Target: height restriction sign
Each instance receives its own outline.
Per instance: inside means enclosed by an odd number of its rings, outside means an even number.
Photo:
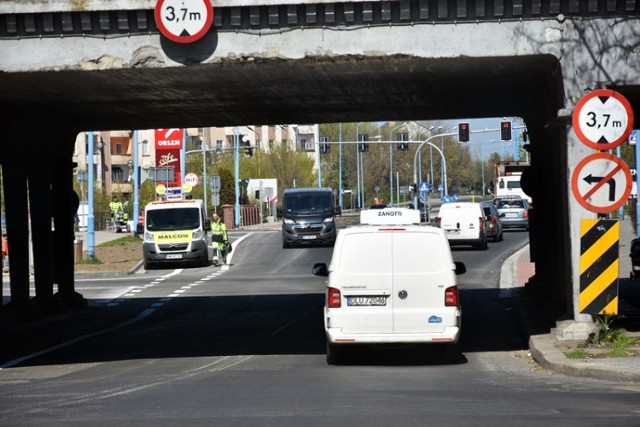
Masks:
[[[200,39],[209,31],[213,21],[213,9],[209,0],[158,0],[155,10],[155,17],[156,23],[160,31],[164,36],[173,41],[179,43],[190,43]]]
[[[626,202],[630,194],[632,186],[632,178],[629,168],[624,161],[613,155],[605,153],[597,153],[584,158],[576,167],[571,178],[571,187],[576,200],[586,209],[598,213],[606,213],[616,210]]]
[[[582,97],[576,106],[572,116],[574,130],[581,141],[588,146],[594,149],[603,151],[615,148],[625,141],[633,129],[634,116],[630,103],[623,95],[613,90],[599,89],[591,92]]]

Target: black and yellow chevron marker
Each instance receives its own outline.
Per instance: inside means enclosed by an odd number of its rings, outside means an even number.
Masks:
[[[583,219],[581,223],[580,281],[579,312],[587,314],[618,314],[619,242],[620,230],[619,221],[611,220]]]

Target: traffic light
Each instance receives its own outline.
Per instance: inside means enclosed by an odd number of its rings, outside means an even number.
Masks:
[[[469,124],[468,122],[458,123],[458,125],[459,143],[468,142],[470,141],[470,137]]]
[[[512,137],[512,125],[511,121],[502,121],[500,126],[501,132],[501,140],[504,141],[511,141]]]
[[[320,150],[322,154],[327,154],[330,152],[329,137],[320,137]]]
[[[415,193],[416,191],[417,193],[418,186],[417,188],[417,183],[416,185],[415,183],[410,185],[410,191]]]
[[[369,150],[369,143],[362,142],[358,144],[358,151],[361,152],[368,152]]]
[[[398,140],[397,147],[398,151],[404,151],[408,150],[408,143],[403,141],[408,141],[408,133],[398,133],[397,136],[397,142]]]

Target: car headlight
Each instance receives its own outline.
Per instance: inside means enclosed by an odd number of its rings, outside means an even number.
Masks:
[[[154,242],[154,237],[153,233],[149,232],[150,231],[145,231],[144,236],[144,240],[148,242]]]
[[[203,238],[203,231],[199,229],[193,232],[192,240],[199,240]]]
[[[294,220],[285,218],[284,221],[285,224],[295,224],[295,221]]]
[[[326,218],[321,222],[326,223],[332,222],[334,221],[333,217],[328,217]]]

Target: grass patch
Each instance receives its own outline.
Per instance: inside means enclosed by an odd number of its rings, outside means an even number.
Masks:
[[[570,359],[585,359],[589,357],[589,353],[583,349],[579,348],[565,353],[565,356]]]
[[[110,241],[102,243],[97,247],[112,247],[125,246],[133,243],[137,243],[141,242],[141,239],[136,237],[130,236],[124,236],[124,237]]]
[[[76,264],[87,264],[92,265],[103,264],[103,262],[97,258],[95,257],[93,258],[89,258],[78,260]]]
[[[627,357],[631,354],[630,353],[625,347],[616,347],[609,353],[609,357],[616,358]]]

